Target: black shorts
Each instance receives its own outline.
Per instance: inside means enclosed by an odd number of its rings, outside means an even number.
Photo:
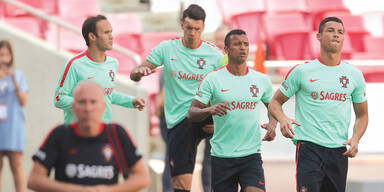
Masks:
[[[192,174],[194,169],[197,151],[197,147],[201,140],[208,137],[212,135],[212,134],[203,131],[202,127],[207,124],[213,124],[212,116],[202,122],[196,123],[191,122],[186,118],[174,127],[168,130],[168,140],[167,145],[171,175],[172,177],[183,174]]]
[[[342,154],[346,151],[346,147],[334,148],[329,148],[320,146],[311,142],[305,141],[298,141],[296,149],[296,156],[297,178],[297,192],[345,192],[347,174],[348,166],[348,158]]]
[[[251,186],[259,188],[265,190],[265,184],[264,171],[262,165],[262,161],[260,153],[256,153],[251,155],[243,157],[233,158],[223,158],[212,156],[212,187],[213,191],[220,192],[238,192],[238,186],[240,183],[241,191],[245,191],[245,187]]]

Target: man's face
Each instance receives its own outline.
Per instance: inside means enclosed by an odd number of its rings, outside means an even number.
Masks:
[[[11,62],[12,58],[12,56],[10,52],[6,47],[2,47],[1,49],[0,47],[0,62],[3,63],[7,63],[7,64]]]
[[[74,102],[72,106],[73,111],[77,118],[79,123],[81,123],[84,125],[90,125],[101,122],[102,121],[102,117],[106,107],[106,105],[104,101],[104,95],[103,90],[99,87],[95,86],[91,84],[90,86],[82,86],[80,90],[76,91],[74,97]]]
[[[231,35],[230,37],[230,41],[229,46],[226,46],[225,49],[226,53],[227,53],[229,58],[233,59],[237,64],[241,64],[245,62],[247,59],[249,51],[249,43],[248,39],[246,35]]]
[[[201,40],[201,35],[204,29],[204,25],[203,20],[194,20],[188,17],[186,17],[184,21],[181,25],[182,29],[184,32],[184,41],[188,43],[193,43],[197,42]]]
[[[96,23],[96,30],[97,34],[96,39],[96,45],[100,50],[104,50],[104,51],[113,49],[112,48],[113,40],[112,31],[112,27],[108,20],[101,20]]]
[[[332,21],[328,21],[330,22],[325,23],[324,28],[322,32],[317,34],[317,37],[320,42],[321,47],[324,51],[332,53],[336,53],[341,52],[343,46],[344,36],[344,28],[342,24],[337,22]]]

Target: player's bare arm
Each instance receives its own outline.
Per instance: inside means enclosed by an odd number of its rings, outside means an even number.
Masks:
[[[155,72],[157,67],[157,66],[150,62],[146,60],[142,63],[142,64],[138,66],[133,69],[130,75],[131,80],[136,81],[140,81],[143,76],[147,76]]]
[[[66,183],[58,181],[56,181],[52,179],[48,176],[48,171],[43,165],[36,161],[35,161],[31,172],[29,176],[28,183],[28,188],[34,190],[32,191],[57,192],[64,192],[68,191],[79,192],[92,192],[96,191],[96,190],[81,185]]]
[[[368,105],[366,100],[365,102],[359,103],[353,103],[354,113],[355,111],[356,118],[353,131],[353,135],[348,141],[343,144],[348,145],[350,145],[350,148],[343,154],[351,158],[356,156],[358,152],[358,145],[361,138],[365,132],[368,124]]]
[[[292,124],[295,124],[299,126],[301,125],[293,119],[288,118],[284,113],[282,107],[282,106],[289,98],[284,95],[280,90],[277,90],[273,98],[269,104],[268,106],[268,110],[271,114],[280,124],[280,128],[281,132],[285,137],[289,138],[293,138],[295,133],[294,132]]]
[[[261,125],[261,127],[267,130],[267,132],[263,139],[261,140],[266,141],[270,141],[274,140],[274,139],[276,135],[276,131],[277,120],[273,117],[269,111],[268,112],[269,123]],[[268,110],[268,108],[269,103],[264,103],[264,104]]]
[[[191,106],[188,113],[188,119],[193,122],[197,122],[201,121],[205,119],[210,115],[215,115],[222,116],[227,114],[227,110],[230,110],[229,103],[227,100],[225,103],[219,103],[213,106],[208,107],[208,105],[201,102],[195,99],[192,102]]]

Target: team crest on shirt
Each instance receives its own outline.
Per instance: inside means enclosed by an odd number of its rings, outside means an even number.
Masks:
[[[112,82],[113,82],[115,77],[115,73],[111,70],[109,71],[109,75],[110,77]]]
[[[314,100],[316,100],[318,97],[318,92],[317,91],[313,91],[312,93],[311,91],[311,95]]]
[[[257,97],[258,92],[259,94],[259,89],[255,86],[257,85],[251,85],[250,90],[251,95],[252,93],[252,97]]]
[[[204,65],[206,65],[206,61],[202,58],[201,57],[198,61],[197,59],[197,64],[199,65],[199,69],[203,69]]]
[[[347,88],[347,84],[349,84],[349,79],[345,76],[341,76],[339,79],[340,83],[341,83],[343,88]]]
[[[300,192],[307,192],[309,190],[304,186],[302,186],[300,190]]]
[[[105,161],[108,162],[110,161],[113,154],[113,152],[111,146],[109,144],[105,145],[102,149],[102,153],[105,158]]]

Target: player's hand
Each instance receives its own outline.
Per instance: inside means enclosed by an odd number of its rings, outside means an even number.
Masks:
[[[211,115],[215,115],[222,116],[227,114],[227,110],[230,110],[229,103],[229,101],[224,102],[226,103],[220,103],[210,107],[210,111]]]
[[[145,76],[147,76],[157,71],[155,70],[157,69],[153,69],[153,70],[150,68],[146,66],[143,66],[139,67],[135,69],[134,69],[133,73],[140,76],[140,77]]]
[[[144,98],[134,98],[132,102],[134,107],[135,108],[136,108],[140,111],[142,111],[146,105],[146,102]]]
[[[214,132],[214,125],[212,124],[207,124],[202,127],[202,128],[204,132],[209,133],[210,133],[210,134]]]
[[[350,147],[343,155],[347,156],[351,158],[355,157],[357,155],[358,151],[358,147],[359,141],[357,141],[353,138],[350,139],[343,144],[345,145],[349,145]]]
[[[267,131],[267,132],[263,139],[261,140],[264,141],[270,141],[274,140],[274,139],[276,135],[276,130],[275,132],[276,125],[273,125],[270,123],[266,124],[261,125],[261,128],[268,130]]]
[[[294,119],[287,118],[281,121],[280,122],[280,128],[282,135],[288,138],[293,138],[295,133],[294,132],[292,124],[296,124],[296,125],[300,126],[302,125],[294,120]]]

